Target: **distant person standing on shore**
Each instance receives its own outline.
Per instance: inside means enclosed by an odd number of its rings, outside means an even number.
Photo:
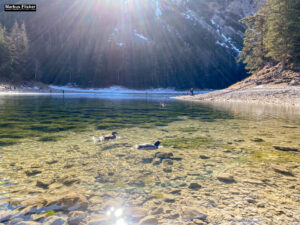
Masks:
[[[192,87],[190,90],[190,96],[193,96],[194,94],[194,89]]]

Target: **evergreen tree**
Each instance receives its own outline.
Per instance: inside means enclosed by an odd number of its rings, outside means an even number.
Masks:
[[[257,13],[253,16],[248,17],[241,20],[247,27],[245,34],[244,43],[244,47],[242,51],[239,56],[239,60],[246,64],[246,69],[253,73],[254,73],[263,68],[267,63],[265,43],[266,26],[265,21],[266,19],[265,14],[266,10],[262,9]]]
[[[19,54],[18,53],[20,36],[19,38],[19,29],[20,31],[19,25],[17,21],[16,20],[11,30],[9,37],[9,41],[10,49],[12,57],[12,63],[14,66],[18,65]]]
[[[252,73],[256,72],[261,69],[265,65],[271,62],[274,63],[282,63],[283,68],[288,65],[292,65],[299,64],[300,60],[300,0],[267,0],[266,5],[253,16],[248,17],[242,20],[247,26],[247,29],[245,33],[244,44],[244,48],[240,55],[240,60],[246,64],[246,68]]]
[[[268,31],[266,35],[266,47],[268,51],[267,56],[271,57],[274,61],[278,62],[282,62],[283,66],[287,63],[295,62],[299,62],[300,52],[300,0],[269,0],[266,6],[270,12],[267,16],[267,23]]]
[[[27,34],[25,25],[23,22],[21,26],[16,22],[15,22],[10,33],[9,40],[10,48],[12,59],[13,74],[12,77],[13,79],[22,80],[32,78],[30,77],[29,50],[29,46]]]
[[[10,72],[10,68],[11,60],[9,46],[7,40],[7,33],[5,27],[2,27],[0,23],[0,77],[3,81],[3,79],[8,80],[8,76]]]

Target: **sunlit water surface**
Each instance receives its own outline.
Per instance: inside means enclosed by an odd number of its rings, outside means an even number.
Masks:
[[[78,193],[88,197],[89,205],[82,223],[88,223],[98,214],[109,216],[114,213],[115,219],[111,219],[111,224],[136,224],[141,218],[133,220],[125,211],[131,207],[145,209],[148,214],[155,215],[160,224],[179,224],[196,219],[186,217],[182,214],[184,206],[194,206],[205,211],[208,216],[205,222],[240,221],[250,219],[262,224],[283,221],[297,224],[299,217],[300,194],[299,185],[299,172],[300,153],[279,151],[273,146],[281,146],[300,149],[300,119],[299,110],[274,107],[229,105],[207,105],[170,100],[167,96],[126,96],[112,99],[81,95],[55,96],[10,96],[0,98],[0,187],[1,211],[19,212],[22,208],[19,203],[23,200],[33,197],[42,196],[47,199],[54,199],[69,193]],[[18,217],[43,223],[44,219],[54,214],[64,216],[68,213],[45,208],[46,209],[24,215],[16,214],[3,222],[8,224]],[[246,208],[252,206],[250,201],[236,211],[235,206],[251,196],[259,203],[266,204],[253,211]],[[137,150],[135,146],[142,143],[153,143],[158,140],[162,142],[160,148],[155,150]],[[96,143],[91,138],[109,134],[113,131],[119,132],[116,140]],[[233,175],[235,182],[230,184],[218,180],[217,176],[225,172]],[[290,177],[272,169],[275,165],[281,165],[293,171]],[[163,159],[157,158],[157,152],[174,154]],[[190,187],[190,183],[197,183],[202,186],[198,191]],[[218,218],[219,214],[226,215],[231,213],[232,218]],[[164,210],[159,213],[151,213],[160,207]],[[275,218],[278,208],[284,212]]]

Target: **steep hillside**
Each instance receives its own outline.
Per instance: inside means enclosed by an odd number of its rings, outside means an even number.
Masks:
[[[242,42],[244,27],[238,22],[241,18],[253,14],[263,2],[262,0],[156,0],[149,1],[139,0],[132,0],[72,1],[54,0],[50,1],[40,0],[36,2],[38,9],[37,13],[1,13],[0,21],[8,27],[11,27],[15,19],[19,21],[25,20],[30,41],[31,51],[34,63],[32,72],[37,80],[47,83],[61,84],[72,83],[84,86],[100,86],[121,85],[133,88],[166,87],[187,88],[191,87],[206,88],[223,88],[246,77],[246,74],[242,65],[236,63],[236,58],[242,47]]]
[[[258,85],[266,85],[270,86],[271,85],[292,86],[300,86],[300,72],[298,71],[287,69],[282,69],[282,64],[280,63],[275,66],[267,66],[263,68],[263,69],[243,80],[229,87],[234,89],[237,88],[244,88],[255,87]]]

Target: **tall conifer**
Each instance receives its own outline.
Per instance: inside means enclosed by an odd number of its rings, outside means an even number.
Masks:
[[[248,17],[241,20],[247,27],[245,34],[244,43],[244,47],[242,51],[239,56],[239,60],[245,63],[248,70],[253,73],[263,68],[263,67],[267,62],[266,56],[265,41],[265,36],[266,30],[264,9],[263,9],[253,16]]]

